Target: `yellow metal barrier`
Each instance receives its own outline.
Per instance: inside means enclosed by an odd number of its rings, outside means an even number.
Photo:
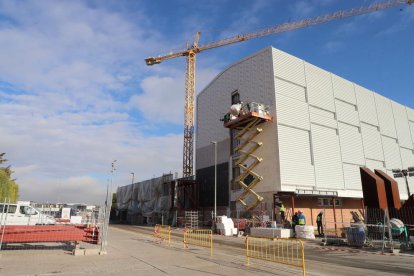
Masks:
[[[255,237],[249,237],[249,235],[246,239],[246,251],[247,265],[250,265],[250,258],[252,258],[284,264],[302,268],[303,275],[306,275],[305,267],[304,248],[302,241],[297,239],[281,239],[277,238]]]
[[[184,248],[188,248],[188,244],[196,245],[210,248],[210,254],[212,257],[213,251],[213,241],[212,230],[202,229],[185,229],[184,234]]]
[[[154,237],[161,240],[162,241],[167,241],[169,247],[171,243],[171,226],[165,225],[156,224],[154,228]]]

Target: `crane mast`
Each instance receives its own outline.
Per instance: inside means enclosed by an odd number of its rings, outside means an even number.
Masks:
[[[194,137],[194,106],[195,84],[195,73],[196,55],[202,51],[216,48],[232,44],[266,36],[312,26],[332,21],[383,10],[414,3],[414,0],[390,0],[376,3],[370,5],[352,9],[339,11],[333,13],[297,21],[288,23],[279,24],[253,32],[246,33],[222,39],[204,44],[199,46],[198,43],[201,32],[197,32],[192,46],[180,51],[161,56],[153,57],[149,57],[145,59],[146,65],[153,65],[158,64],[165,60],[186,56],[186,72],[185,95],[184,128],[183,172],[183,177],[189,177],[193,175],[193,159]]]

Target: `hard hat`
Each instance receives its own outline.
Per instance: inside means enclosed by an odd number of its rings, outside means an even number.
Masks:
[[[303,213],[303,211],[302,210],[298,210],[298,213]]]

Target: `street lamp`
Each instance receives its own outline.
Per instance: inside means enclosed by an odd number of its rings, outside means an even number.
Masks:
[[[132,176],[132,184],[134,184],[134,172],[131,172]]]
[[[209,143],[214,144],[214,219],[216,219],[217,215],[217,141],[212,141]]]
[[[405,179],[408,196],[408,199],[411,195],[407,176],[408,177],[414,177],[414,167],[409,167],[406,169],[392,169],[393,174],[394,178],[399,178],[404,177]]]
[[[112,199],[113,193],[112,195],[113,185],[113,176],[115,169],[116,171],[115,164],[118,160],[114,160],[111,164],[111,173],[110,184],[108,184],[107,188],[107,192],[105,204],[105,208],[104,212],[105,220],[104,224],[102,227],[102,231],[101,238],[102,236],[101,247],[101,252],[106,252],[107,241],[108,235],[109,224],[111,205],[112,207]]]

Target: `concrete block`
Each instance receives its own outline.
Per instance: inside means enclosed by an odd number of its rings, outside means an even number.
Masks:
[[[100,249],[96,248],[92,248],[90,249],[86,249],[84,250],[85,252],[84,256],[85,255],[99,255],[100,253]]]
[[[291,229],[273,228],[264,228],[259,227],[255,228],[251,228],[251,235],[253,236],[264,237],[283,238],[289,238],[293,236],[293,232]]]
[[[85,249],[81,249],[77,248],[78,249],[74,249],[72,252],[73,255],[76,256],[81,256],[85,255]]]

